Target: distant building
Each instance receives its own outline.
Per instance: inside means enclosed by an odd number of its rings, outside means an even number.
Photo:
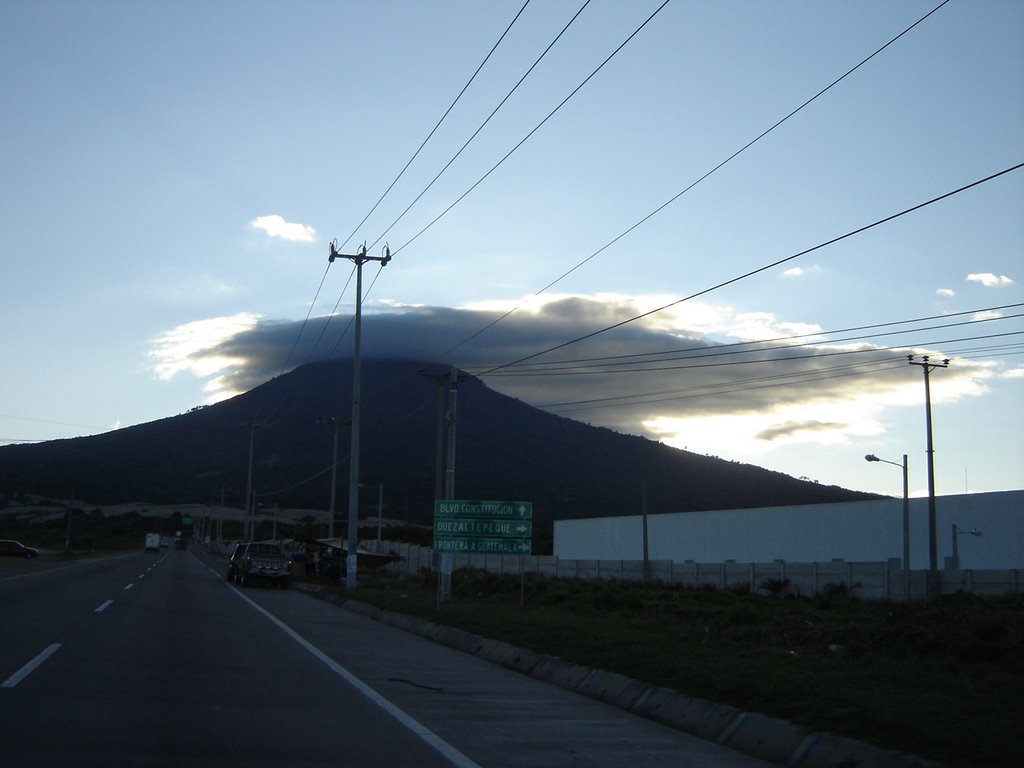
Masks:
[[[648,559],[706,563],[783,561],[797,563],[828,562],[839,559],[854,562],[883,562],[903,556],[902,498],[843,503],[648,515]],[[939,569],[946,567],[953,552],[954,524],[961,533],[956,537],[960,569],[1024,569],[1024,490],[1010,491],[941,496],[936,499],[936,522]],[[643,524],[641,515],[619,517],[564,520],[554,522],[554,555],[563,560],[643,560]],[[910,500],[910,568],[915,571],[928,569],[928,499],[914,498]]]

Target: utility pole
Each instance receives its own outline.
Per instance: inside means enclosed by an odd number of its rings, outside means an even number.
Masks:
[[[248,426],[250,430],[247,482],[246,489],[246,518],[245,529],[243,538],[250,540],[255,537],[255,522],[252,501],[252,477],[254,442],[254,435],[256,426],[255,422],[243,422],[243,426]]]
[[[443,498],[445,484],[444,479],[444,387],[450,377],[450,373],[429,373],[426,368],[420,368],[417,372],[436,381],[437,387],[436,410],[435,457],[435,481],[434,500]]]
[[[343,425],[348,426],[351,422],[339,419],[335,417],[321,417],[316,417],[316,423],[322,425],[330,425],[334,427],[333,444],[333,455],[331,481],[330,506],[328,532],[328,539],[334,538],[335,505],[337,481],[338,449],[338,437],[339,427]]]
[[[642,553],[644,572],[644,579],[645,583],[650,583],[650,577],[649,547],[648,530],[648,520],[647,491],[646,480],[642,480],[641,486],[642,538]]]
[[[329,264],[337,258],[344,258],[353,262],[357,272],[354,333],[351,435],[348,519],[345,587],[350,590],[357,587],[358,506],[359,494],[359,463],[361,396],[361,325],[362,281],[362,266],[369,261],[379,261],[382,267],[387,265],[391,258],[390,250],[386,244],[380,257],[367,256],[365,243],[358,249],[356,254],[341,254],[336,249],[336,241],[331,241],[329,248]]]
[[[455,496],[455,473],[457,410],[457,387],[459,379],[458,369],[452,366],[449,376],[449,408],[447,416],[448,430],[447,458],[445,480],[445,500],[453,500]],[[441,556],[441,570],[439,584],[439,600],[443,602],[451,600],[451,579],[453,567],[453,554],[445,551]]]
[[[921,361],[915,361],[913,355],[908,355],[908,363],[922,368],[924,377],[925,391],[928,493],[929,570],[928,584],[929,588],[929,598],[938,597],[938,577],[937,562],[938,556],[936,522],[936,505],[934,471],[934,452],[932,426],[930,389],[930,372],[935,369],[948,367],[950,361],[946,358],[940,363],[931,363],[928,356],[923,356]]]

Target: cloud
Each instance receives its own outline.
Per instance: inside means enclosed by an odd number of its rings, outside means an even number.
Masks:
[[[244,364],[244,358],[227,354],[220,351],[230,340],[255,328],[258,322],[258,316],[251,313],[240,313],[233,316],[213,318],[191,322],[172,329],[155,340],[153,348],[146,354],[154,361],[153,370],[158,379],[169,380],[179,373],[188,371],[201,378],[206,378],[230,368],[236,368]],[[216,390],[211,393],[211,401],[217,400],[235,393]]]
[[[797,266],[786,270],[781,274],[786,277],[800,277],[810,273],[821,273],[821,267],[817,265],[815,265],[805,268]]]
[[[1004,315],[1001,311],[995,310],[986,310],[974,313],[970,316],[973,321],[981,321],[998,319],[1004,317]]]
[[[803,433],[812,432],[845,430],[849,425],[845,422],[825,422],[813,420],[797,422],[785,422],[773,425],[756,434],[757,439],[770,441],[783,437],[787,437]]]
[[[946,288],[940,288],[936,290],[936,294],[940,296],[947,297],[951,297],[955,296],[954,290]]]
[[[1004,275],[997,276],[991,273],[973,273],[967,275],[966,280],[970,282],[977,282],[986,287],[997,287],[1011,285],[1015,283],[1012,279]]]
[[[274,214],[270,215],[257,217],[250,222],[250,227],[263,230],[269,237],[276,237],[290,241],[314,242],[316,232],[312,226],[287,221],[280,215]]]
[[[738,312],[726,306],[691,302],[595,336],[594,331],[628,320],[665,297],[594,297],[566,295],[541,299],[504,317],[515,304],[468,309],[421,306],[370,306],[363,315],[363,358],[408,360],[415,367],[434,363],[457,366],[480,378],[491,388],[552,412],[629,433],[647,435],[677,446],[721,454],[753,453],[792,443],[843,444],[858,436],[884,433],[882,412],[889,407],[918,407],[921,397],[920,376],[906,365],[907,349],[886,349],[859,342],[806,344],[822,338],[820,329],[757,312]],[[151,354],[157,376],[167,379],[185,370],[204,380],[210,402],[251,389],[288,369],[307,362],[350,357],[352,342],[348,317],[318,317],[307,322],[275,321],[242,314],[185,324],[158,339]],[[986,380],[997,374],[979,361],[959,361],[932,381],[935,403],[984,394]],[[785,330],[817,334],[788,341],[763,341],[786,336]]]

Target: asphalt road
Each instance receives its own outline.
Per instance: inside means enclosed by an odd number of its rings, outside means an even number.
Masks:
[[[558,766],[706,766],[710,768],[750,768],[767,764],[346,611],[296,591],[262,587],[239,589],[223,580],[223,563],[200,552],[160,551],[64,565],[37,560],[0,568],[0,761],[9,766],[97,765],[164,766],[370,766],[554,768]]]

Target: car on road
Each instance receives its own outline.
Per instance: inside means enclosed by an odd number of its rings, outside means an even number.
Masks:
[[[28,558],[34,558],[38,556],[39,552],[34,548],[26,546],[15,540],[0,540],[0,556],[8,556]]]
[[[258,581],[263,581],[274,584],[283,589],[287,588],[291,577],[292,565],[291,561],[284,553],[280,544],[273,542],[248,542],[240,552],[236,549],[237,559],[235,565],[235,581],[244,587]]]

